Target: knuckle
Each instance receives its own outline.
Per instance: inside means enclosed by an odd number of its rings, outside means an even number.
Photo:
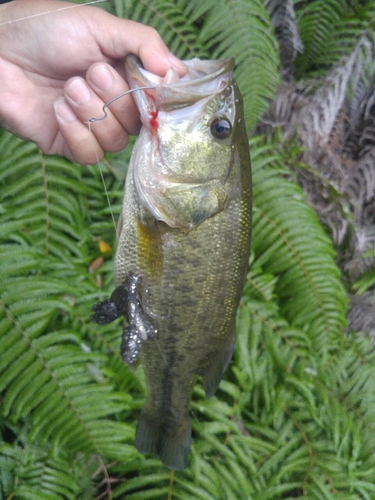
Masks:
[[[156,44],[158,45],[163,44],[164,46],[164,43],[160,35],[156,29],[152,27],[149,27],[149,40],[148,40],[150,45]]]
[[[94,164],[100,161],[104,158],[104,152],[101,147],[97,147],[91,143],[90,147],[88,147],[83,143],[78,144],[70,145],[70,150],[73,158],[75,162],[85,165]]]
[[[126,134],[122,134],[117,136],[113,136],[110,143],[106,149],[110,152],[118,152],[124,149],[128,144],[128,135]]]

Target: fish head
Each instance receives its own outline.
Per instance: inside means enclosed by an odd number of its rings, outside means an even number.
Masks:
[[[212,61],[191,60],[186,62],[188,73],[180,79],[174,69],[170,69],[163,78],[144,70],[139,59],[131,54],[125,61],[126,75],[131,88],[155,87],[133,93],[143,125],[133,153],[133,180],[140,202],[158,219],[173,227],[188,232],[208,218],[222,211],[239,193],[239,172],[235,165],[236,151],[239,135],[239,127],[243,132],[243,112],[241,96],[233,77],[234,60]]]

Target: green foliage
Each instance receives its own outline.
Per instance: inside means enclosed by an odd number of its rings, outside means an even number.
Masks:
[[[281,302],[280,308],[282,313],[291,324],[307,329],[317,349],[322,349],[322,355],[326,348],[328,337],[336,338],[345,325],[344,317],[336,311],[344,311],[346,306],[346,293],[342,286],[338,286],[339,280],[339,272],[334,262],[334,253],[328,239],[321,230],[316,215],[308,207],[301,203],[302,195],[299,188],[285,179],[280,178],[281,174],[288,175],[287,171],[283,169],[281,157],[275,158],[268,154],[265,161],[262,151],[262,161],[264,168],[269,161],[274,168],[270,169],[253,169],[254,200],[263,200],[267,198],[265,209],[255,203],[254,209],[254,233],[252,247],[254,253],[259,256],[253,264],[254,268],[266,268],[268,272],[282,276],[276,284],[275,291]],[[289,201],[281,209],[278,201],[280,196]],[[251,157],[255,163],[258,159],[256,151]],[[331,291],[336,287],[334,295]]]
[[[375,1],[362,2],[358,0],[315,0],[308,2],[296,2],[305,4],[297,11],[298,23],[305,52],[297,60],[297,68],[298,76],[306,77],[307,74],[328,69],[342,57],[349,55],[361,38],[369,35],[374,27]]]
[[[205,19],[200,33],[199,42],[211,52],[211,57],[222,59],[229,57],[234,57],[237,65],[236,78],[244,97],[246,122],[250,131],[255,126],[258,120],[268,108],[269,100],[273,98],[279,81],[277,70],[279,62],[278,49],[273,29],[262,0],[245,1],[241,0],[233,0],[229,2],[221,0],[212,2],[199,2],[201,4],[207,5],[211,3],[211,7],[205,14]],[[199,3],[188,1],[189,9],[193,12],[193,4]]]
[[[81,168],[62,159],[43,157],[35,148],[2,132],[1,143],[6,159],[0,165],[2,222],[0,295],[1,299],[0,334],[0,386],[2,393],[0,455],[3,499],[14,492],[16,498],[84,498],[84,491],[92,491],[86,498],[93,498],[104,473],[118,478],[121,483],[113,488],[113,498],[167,498],[170,473],[156,460],[139,456],[132,446],[135,422],[144,398],[142,372],[131,373],[119,358],[119,326],[101,328],[88,322],[91,306],[98,297],[108,295],[113,287],[111,259],[95,274],[88,273],[88,265],[98,256],[97,239],[103,234],[112,245],[114,234],[97,168]],[[289,180],[278,148],[259,139],[252,141],[254,176],[254,230],[251,268],[238,318],[238,337],[235,358],[217,395],[206,402],[201,386],[197,386],[192,403],[194,437],[190,469],[176,474],[172,498],[241,498],[242,492],[258,498],[276,498],[305,493],[317,498],[319,489],[329,498],[334,488],[341,492],[352,491],[361,498],[368,498],[374,488],[369,479],[374,472],[372,398],[374,357],[367,342],[340,334],[345,323],[346,298],[333,257],[332,247],[296,185]],[[115,210],[119,209],[119,182],[106,175]],[[23,179],[23,190],[14,195],[19,178]],[[95,464],[100,471],[97,477],[86,462]],[[14,167],[10,166],[12,154],[17,158]]]
[[[288,160],[277,142],[258,137],[251,140],[254,184],[254,220],[251,265],[239,311],[235,354],[216,395],[206,402],[201,384],[196,385],[192,403],[193,441],[190,466],[185,472],[176,472],[172,486],[169,472],[158,460],[138,454],[133,446],[134,428],[146,395],[142,370],[130,371],[119,356],[121,325],[97,326],[89,320],[92,305],[113,291],[113,252],[100,253],[99,240],[115,247],[115,234],[98,167],[81,167],[60,158],[43,156],[35,147],[0,130],[0,427],[0,499],[91,500],[95,498],[235,500],[245,498],[259,500],[304,497],[311,499],[370,499],[375,497],[374,419],[375,355],[368,339],[342,334],[346,324],[347,298],[336,263],[333,247],[285,166]],[[237,75],[248,108],[247,123],[253,127],[274,92],[277,81],[277,45],[262,1],[116,1],[106,3],[109,10],[155,26],[179,57],[237,57]],[[115,219],[120,211],[123,183],[102,167]],[[130,150],[106,158],[114,171],[125,170]],[[300,17],[307,18],[314,2],[307,2]],[[351,2],[357,13],[365,10],[358,2]],[[340,4],[328,3],[336,13]],[[306,44],[307,33],[300,33]]]
[[[373,269],[357,280],[353,287],[359,295],[363,293],[367,290],[374,286],[375,282],[375,269]]]

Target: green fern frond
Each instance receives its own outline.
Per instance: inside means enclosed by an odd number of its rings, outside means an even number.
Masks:
[[[281,162],[272,159],[273,152],[270,148],[269,168],[259,168],[257,161],[257,155],[253,154],[254,202],[254,228],[252,248],[256,256],[253,266],[260,267],[267,272],[278,276],[276,291],[279,297],[282,297],[282,312],[292,324],[306,328],[323,355],[327,345],[327,335],[333,338],[341,333],[345,325],[345,316],[347,304],[346,293],[340,279],[340,274],[334,262],[334,251],[331,243],[322,230],[314,213],[302,200],[302,192],[297,186],[280,177],[283,171]],[[281,195],[284,201],[282,211],[278,200]]]
[[[82,180],[81,168],[62,159],[44,158],[36,153],[35,146],[31,147],[3,132],[0,139],[7,152],[13,151],[20,162],[14,169],[6,162],[1,162],[0,173],[2,181],[1,197],[2,217],[5,223],[2,235],[0,276],[0,349],[2,353],[0,364],[0,391],[2,395],[1,416],[6,421],[27,421],[30,428],[27,438],[28,443],[52,443],[56,449],[70,448],[70,452],[98,453],[108,457],[117,458],[135,455],[134,449],[126,444],[133,436],[133,428],[109,418],[127,409],[126,398],[112,390],[114,386],[99,374],[107,359],[100,354],[84,348],[81,335],[74,330],[69,320],[73,314],[75,304],[88,292],[99,295],[93,277],[84,268],[90,261],[91,236],[87,225],[87,203],[93,196]],[[25,182],[21,190],[17,181],[21,173]],[[102,197],[103,187],[101,183],[96,186]],[[85,314],[88,319],[90,308],[86,304]]]
[[[120,396],[111,392],[111,387],[106,384],[99,385],[94,384],[87,367],[87,363],[97,363],[101,358],[96,354],[83,352],[79,346],[79,338],[74,334],[64,331],[44,333],[55,311],[56,304],[42,300],[50,294],[47,288],[45,295],[39,290],[38,305],[40,309],[33,312],[17,311],[18,304],[10,306],[5,295],[2,299],[2,321],[6,320],[10,328],[2,335],[0,348],[8,355],[3,358],[0,368],[0,391],[6,389],[2,407],[2,415],[13,420],[29,417],[33,430],[30,435],[31,441],[43,439],[76,450],[86,449],[90,451],[106,453],[114,448],[113,443],[132,437],[132,431],[122,424],[113,422],[105,422],[105,428],[112,434],[111,444],[106,446],[106,433],[102,428],[104,424],[103,418],[123,409]],[[30,392],[30,380],[34,388]],[[33,305],[35,311],[35,301]]]
[[[2,185],[1,194],[1,202],[3,209],[2,221],[6,224],[17,223],[18,227],[22,224],[25,239],[35,246],[35,242],[39,241],[39,248],[43,248],[46,253],[51,253],[64,260],[72,252],[82,259],[82,252],[89,236],[84,219],[78,215],[81,211],[82,201],[82,196],[89,193],[88,189],[84,184],[79,182],[81,178],[80,168],[63,160],[44,156],[34,148],[32,152],[29,147],[22,146],[15,154],[14,163],[11,167],[7,161],[3,162],[0,177]],[[15,150],[16,146],[20,142],[15,138],[5,140],[3,133],[1,142],[8,153]]]
[[[298,69],[301,73],[310,71],[319,67],[318,61],[321,59],[327,48],[332,42],[332,38],[334,38],[334,43],[340,45],[342,40],[334,36],[341,27],[348,13],[352,8],[349,1],[345,0],[313,0],[297,10],[297,18],[301,37],[304,47],[304,54],[297,59],[297,65]]]
[[[316,0],[297,10],[300,33],[305,49],[303,54],[297,60],[297,71],[299,76],[317,72],[318,74],[338,63],[341,58],[346,57],[352,52],[363,36],[370,36],[373,31],[373,18],[375,10],[375,1],[361,2],[353,2],[345,0],[332,0],[328,1]]]
[[[219,1],[207,12],[199,38],[199,42],[209,50],[212,58],[222,59],[220,58],[235,57],[237,68],[235,74],[240,89],[244,97],[246,122],[249,130],[253,128],[259,119],[269,106],[269,100],[274,97],[279,81],[277,70],[279,63],[278,46],[270,20],[262,0],[249,2],[242,0],[234,0],[230,2]]]
[[[25,446],[13,447],[0,442],[0,499],[9,498],[14,494],[14,498],[25,499],[70,500],[82,499],[91,500],[96,495],[92,477],[99,464],[99,460],[94,460],[90,463],[78,456],[74,469],[67,456],[60,451],[59,457],[53,455],[53,450],[47,447]]]
[[[136,1],[120,0],[115,3],[115,11],[117,15],[131,19],[153,27],[157,30],[170,50],[179,57],[183,59],[190,59],[194,57],[208,58],[208,53],[202,44],[197,43],[199,32],[194,25],[185,14],[178,2],[174,2],[162,0],[141,0]]]
[[[266,301],[270,301],[276,296],[275,291],[275,287],[277,282],[277,278],[274,275],[265,273],[262,269],[253,265],[254,258],[252,254],[252,256],[249,263],[250,269],[245,286],[245,293],[250,286],[253,294],[259,299],[262,299]]]

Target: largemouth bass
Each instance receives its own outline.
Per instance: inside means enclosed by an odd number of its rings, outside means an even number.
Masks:
[[[149,392],[137,426],[135,445],[140,452],[156,454],[170,469],[183,469],[187,466],[191,440],[191,425],[189,417],[189,403],[196,378],[201,375],[207,399],[214,394],[232,355],[235,338],[235,320],[247,270],[251,228],[251,174],[248,140],[245,128],[242,98],[232,75],[235,60],[213,61],[188,60],[188,74],[180,79],[172,68],[163,79],[144,70],[138,57],[129,55],[125,63],[127,80],[132,88],[153,87],[133,94],[140,112],[143,126],[134,148],[127,176],[124,201],[118,231],[118,244],[115,262],[116,289],[110,299],[95,306],[93,320],[104,324],[124,314],[127,321],[121,345],[122,358],[129,364],[142,362]]]

